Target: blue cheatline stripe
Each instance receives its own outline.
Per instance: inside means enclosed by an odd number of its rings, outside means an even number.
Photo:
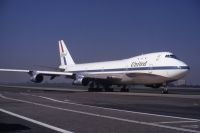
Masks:
[[[160,66],[156,67],[142,67],[128,68],[123,68],[109,69],[102,69],[90,70],[86,70],[72,71],[70,72],[106,72],[121,71],[125,71],[140,70],[181,70],[179,69],[184,70],[188,70],[190,69],[189,66]]]
[[[67,65],[66,59],[67,58],[63,57],[64,61],[64,64]]]

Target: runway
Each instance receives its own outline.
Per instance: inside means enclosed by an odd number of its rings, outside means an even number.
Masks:
[[[143,133],[149,132],[176,133],[183,132],[196,133],[200,133],[200,95],[189,95],[171,94],[167,95],[143,93],[136,93],[102,92],[104,93],[96,92],[89,92],[82,90],[72,91],[75,89],[67,88],[64,92],[63,90],[53,91],[43,91],[42,87],[38,88],[14,86],[0,86],[0,132],[14,132],[19,131],[23,133],[36,133],[34,132],[42,133],[46,132],[50,133],[61,132],[69,133],[73,132],[78,133],[128,133],[132,132]]]

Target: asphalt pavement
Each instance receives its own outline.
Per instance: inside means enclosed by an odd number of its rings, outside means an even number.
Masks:
[[[4,86],[0,86],[0,133],[18,132],[27,133],[35,133],[33,132],[41,133],[62,132],[69,133],[73,132],[78,133],[140,133],[152,132],[173,133],[185,132],[200,133],[200,95],[165,94],[143,93],[131,93],[109,92],[89,92],[82,90],[75,90],[67,87],[65,91],[61,90],[55,91],[59,88],[51,89],[47,91],[41,87],[36,87]]]

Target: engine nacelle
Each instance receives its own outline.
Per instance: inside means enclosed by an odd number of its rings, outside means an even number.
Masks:
[[[90,81],[85,78],[83,77],[85,76],[80,75],[76,75],[74,82],[73,80],[73,85],[80,85],[87,86],[89,82]]]
[[[39,74],[36,74],[31,77],[31,81],[35,83],[41,83],[42,82],[44,78],[43,75]]]

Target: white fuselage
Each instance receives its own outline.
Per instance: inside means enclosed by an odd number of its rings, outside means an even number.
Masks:
[[[121,79],[117,84],[147,84],[145,85],[152,84],[161,84],[166,83],[177,80],[184,77],[190,68],[183,62],[177,59],[172,53],[168,52],[156,52],[158,53],[154,53],[146,54],[134,57],[128,59],[112,61],[102,62],[90,63],[80,64],[70,65],[66,66],[65,71],[87,75],[87,74],[92,75],[98,78],[117,78]]]

